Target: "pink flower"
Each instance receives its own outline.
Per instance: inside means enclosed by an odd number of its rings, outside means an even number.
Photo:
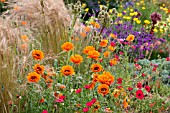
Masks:
[[[89,89],[91,87],[89,85],[85,85],[84,88]]]
[[[118,53],[121,55],[125,54],[121,51]]]
[[[117,84],[122,84],[122,78],[118,78],[117,80]]]
[[[170,61],[170,57],[168,57],[167,56],[166,61]]]
[[[120,61],[119,57],[116,53],[114,56],[117,60],[118,61]]]
[[[99,62],[102,62],[104,60],[100,59]]]
[[[117,45],[113,42],[110,42],[110,44],[113,48],[114,47]]]
[[[120,89],[122,88],[122,86],[118,86],[115,88]]]
[[[61,103],[65,101],[62,99],[57,99],[56,98],[55,102]]]
[[[82,90],[82,88],[80,88],[76,90],[76,94],[79,94]]]
[[[131,91],[134,89],[131,87],[129,87],[128,90]]]
[[[141,89],[142,87],[142,83],[138,82],[137,84],[137,88]]]
[[[132,49],[136,49],[136,46],[132,45]]]
[[[151,70],[153,71],[156,71],[157,67],[155,67]]]
[[[94,104],[91,102],[87,102],[86,105],[88,107],[90,107]]]
[[[48,113],[48,111],[47,110],[43,110],[42,113]]]
[[[150,92],[151,89],[150,86],[146,85],[145,88],[146,91],[149,92]]]
[[[96,98],[93,98],[91,101],[93,104],[97,101]]]
[[[147,75],[143,73],[142,74],[143,77]]]
[[[88,112],[89,110],[89,108],[83,108],[83,112]]]
[[[63,99],[64,101],[65,97],[65,95],[64,97],[63,95],[59,97],[59,99]]]

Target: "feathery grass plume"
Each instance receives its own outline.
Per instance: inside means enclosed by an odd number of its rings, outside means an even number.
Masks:
[[[15,33],[8,23],[6,23],[4,19],[0,18],[0,106],[1,110],[0,111],[3,113],[8,113],[9,111],[8,112],[10,105],[9,106],[8,101],[13,100],[13,98],[14,92],[17,86],[16,79],[17,81],[17,77],[15,71],[16,71],[15,68],[16,64],[14,62],[16,59],[16,50],[11,48],[15,48],[13,47],[17,46],[15,42],[18,40],[15,37],[17,34],[18,33],[14,34]]]
[[[67,25],[69,25],[70,21],[70,17],[68,12],[63,1],[64,0],[14,0],[13,2],[9,7],[13,8],[4,14],[5,15],[9,15],[5,18],[9,21],[17,22],[17,25],[22,28],[25,27],[31,31],[32,36],[36,37],[35,38],[34,40],[38,41],[40,44],[41,42],[41,46],[45,54],[51,53],[50,54],[51,57],[52,55],[53,57],[54,53],[58,53],[62,50],[61,49],[60,47],[62,43],[68,40],[68,37],[66,33]],[[22,22],[26,22],[26,24],[22,26]],[[16,7],[18,7],[17,11],[13,9]]]

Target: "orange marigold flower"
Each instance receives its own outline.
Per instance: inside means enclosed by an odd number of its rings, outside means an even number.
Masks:
[[[20,48],[24,50],[27,50],[28,48],[28,44],[26,43],[24,43],[20,45]]]
[[[112,65],[116,65],[117,64],[117,60],[118,59],[114,58],[110,60],[110,64]]]
[[[92,46],[88,46],[84,48],[83,52],[84,54],[88,54],[89,51],[95,50],[96,49]]]
[[[102,47],[106,47],[108,43],[108,40],[104,39],[105,40],[101,40],[100,45]]]
[[[125,39],[128,41],[132,42],[135,38],[135,36],[134,35],[130,35]]]
[[[110,53],[109,51],[105,51],[103,54],[105,58],[108,58]]]
[[[123,100],[123,105],[125,109],[128,107],[128,102],[124,101]]]
[[[76,64],[80,64],[83,60],[82,56],[81,55],[75,54],[76,55],[72,55],[70,58],[70,61]]]
[[[97,82],[99,74],[93,74],[93,82]]]
[[[98,29],[100,28],[100,24],[95,22],[94,27]]]
[[[0,0],[1,2],[5,2],[7,0]]]
[[[43,74],[44,70],[44,66],[39,64],[35,64],[33,68],[35,72],[37,72],[39,74]]]
[[[114,38],[118,38],[117,37],[115,34],[112,33],[111,32],[110,37]]]
[[[95,102],[93,105],[93,111],[95,112],[100,109],[100,102]]]
[[[80,34],[84,39],[87,35],[87,34],[83,32],[81,32]]]
[[[108,46],[108,50],[113,51],[111,52],[115,51],[115,48],[111,46]]]
[[[38,73],[34,72],[32,72],[28,74],[27,79],[29,82],[38,82],[39,81],[41,77]]]
[[[61,90],[66,88],[66,86],[64,85],[62,85],[58,87],[61,89]]]
[[[92,21],[89,23],[94,26],[96,24],[94,23],[96,22]]]
[[[114,82],[114,76],[110,74],[112,73],[104,71],[103,74],[98,76],[98,82],[103,83],[101,84],[105,84],[109,86]]]
[[[28,23],[26,21],[22,21],[21,23],[22,25],[26,25]]]
[[[43,98],[38,102],[43,103],[44,103],[45,99]]]
[[[42,60],[44,57],[44,53],[40,50],[33,50],[32,53],[33,58],[36,60]]]
[[[27,42],[28,41],[28,37],[26,35],[22,35],[21,38],[23,41]]]
[[[72,75],[74,74],[74,70],[72,66],[68,65],[64,66],[63,66],[60,71],[63,75],[67,76]]]
[[[19,7],[18,6],[14,6],[13,9],[14,10],[19,10]]]
[[[94,50],[88,52],[88,57],[93,59],[97,60],[100,55],[100,53],[98,51]]]
[[[105,84],[102,84],[98,86],[98,92],[100,95],[101,93],[103,97],[104,96],[108,94],[109,92],[109,86]]]
[[[90,27],[89,26],[85,26],[84,28],[85,32],[90,32]]]
[[[65,43],[60,47],[64,50],[67,51],[68,51],[73,49],[74,47],[74,46],[71,42],[67,42]]]
[[[118,98],[120,94],[120,90],[116,89],[115,89],[113,93],[112,93],[114,97],[114,98]]]
[[[52,79],[48,77],[49,78],[46,78],[45,82],[48,83],[52,83],[54,81]]]
[[[97,64],[92,64],[91,67],[92,72],[101,72],[102,70],[102,66],[100,64],[96,63]]]

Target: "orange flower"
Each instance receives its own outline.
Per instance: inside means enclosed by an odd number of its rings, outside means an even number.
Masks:
[[[68,65],[64,66],[63,66],[60,71],[63,75],[67,76],[72,75],[74,74],[74,70],[72,66]]]
[[[52,83],[54,81],[52,79],[48,77],[49,78],[46,78],[45,82],[48,83]]]
[[[13,9],[14,10],[19,10],[19,7],[18,6],[14,6]]]
[[[131,41],[132,42],[135,38],[135,36],[133,35],[129,35],[126,39],[127,41]]]
[[[108,58],[110,53],[109,51],[105,51],[103,54],[105,58]]]
[[[94,26],[96,24],[94,23],[96,22],[92,21],[89,23]]]
[[[80,34],[84,39],[87,35],[87,34],[83,32],[81,32]]]
[[[101,47],[106,47],[108,43],[108,40],[105,39],[101,41],[100,44]]]
[[[114,98],[118,98],[120,94],[120,90],[116,89],[115,89],[113,93],[112,93],[114,97]]]
[[[103,83],[101,84],[105,84],[109,86],[114,82],[114,76],[110,74],[112,73],[104,71],[103,74],[98,76],[98,82]]]
[[[92,90],[94,87],[96,83],[94,82],[93,82],[88,85],[88,89]]]
[[[28,41],[28,37],[26,35],[22,35],[21,38],[23,41],[27,42]]]
[[[45,101],[43,97],[39,102],[41,103],[45,103],[43,102]]]
[[[64,85],[60,85],[59,87],[61,90],[66,88],[66,86]]]
[[[94,27],[98,29],[100,28],[100,24],[95,22]]]
[[[34,72],[32,72],[28,74],[27,79],[29,82],[38,82],[39,81],[41,77],[38,73]]]
[[[44,53],[40,50],[33,50],[32,53],[33,58],[36,60],[42,60],[44,57]]]
[[[93,82],[97,82],[99,74],[93,74]]]
[[[110,37],[114,38],[118,38],[117,37],[115,34],[112,33],[111,32]]]
[[[114,58],[110,60],[110,64],[112,65],[116,65],[117,64],[117,60],[118,59]]]
[[[102,66],[100,64],[96,63],[97,64],[92,64],[91,67],[92,72],[98,72],[102,71]]]
[[[108,46],[108,50],[113,51],[111,52],[115,51],[115,48],[111,46]]]
[[[95,102],[93,105],[93,111],[95,112],[100,109],[100,102]]]
[[[85,26],[84,28],[85,32],[90,32],[90,27],[89,26]]]
[[[80,64],[83,60],[82,56],[81,55],[75,54],[76,55],[72,55],[70,58],[70,61],[76,64]]]
[[[39,74],[43,74],[44,70],[44,66],[39,64],[35,64],[33,68],[35,72],[37,72]]]
[[[124,101],[123,100],[123,105],[125,109],[128,107],[128,102]]]
[[[67,51],[68,51],[73,49],[74,47],[74,46],[71,42],[67,42],[65,43],[60,47],[64,50]]]
[[[28,44],[26,43],[24,43],[20,45],[20,48],[24,50],[27,50],[28,48]]]
[[[26,25],[28,23],[26,21],[22,21],[21,23],[22,25]]]
[[[108,94],[109,92],[109,86],[105,84],[102,84],[98,86],[98,92],[100,95],[101,93],[103,97],[104,96]]]
[[[98,51],[94,50],[88,52],[88,57],[93,59],[97,60],[100,55],[100,53]]]
[[[83,52],[84,54],[88,54],[89,51],[95,50],[96,49],[92,46],[88,46],[84,48]]]
[[[1,2],[5,2],[7,0],[0,0]]]

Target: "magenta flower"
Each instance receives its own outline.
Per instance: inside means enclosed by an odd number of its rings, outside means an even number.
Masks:
[[[84,88],[89,89],[91,87],[89,85],[85,85]]]
[[[62,99],[57,99],[56,98],[55,102],[61,103],[65,101]]]
[[[91,101],[93,104],[97,101],[96,98],[93,98]]]
[[[88,112],[89,110],[89,108],[83,108],[83,112]]]
[[[42,113],[48,113],[48,111],[47,110],[43,110]]]
[[[87,102],[86,105],[87,107],[91,107],[93,104],[93,102]]]
[[[142,83],[138,82],[137,84],[137,88],[141,89],[142,87]]]
[[[64,101],[65,97],[65,95],[64,97],[63,95],[59,97],[59,99],[63,99]]]
[[[78,94],[82,91],[82,88],[78,88],[80,89],[77,89],[75,93]]]

